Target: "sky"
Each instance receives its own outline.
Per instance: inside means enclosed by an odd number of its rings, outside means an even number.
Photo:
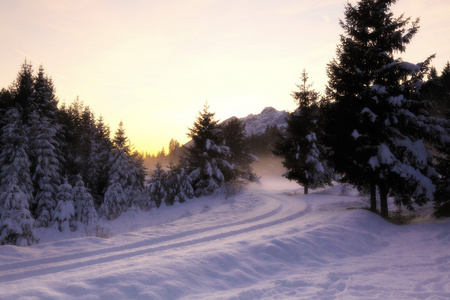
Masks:
[[[127,135],[136,150],[155,153],[163,147],[167,150],[171,138],[183,143],[188,141],[187,133],[206,102],[216,114],[216,119],[223,120],[233,116],[242,117],[260,112],[268,105],[280,110],[292,110],[296,107],[291,95],[299,82],[302,70],[306,69],[314,89],[322,92],[327,82],[326,65],[334,58],[339,36],[343,32],[338,21],[343,18],[345,0],[167,0],[0,0],[0,88],[9,86],[15,79],[25,58],[32,63],[36,71],[41,64],[53,80],[60,103],[71,104],[77,97],[94,112],[97,117],[101,115],[114,133],[119,122],[123,122]],[[401,57],[417,64],[436,52],[433,64],[440,72],[450,57],[450,0],[399,0],[392,8],[394,13],[421,19],[419,31]]]

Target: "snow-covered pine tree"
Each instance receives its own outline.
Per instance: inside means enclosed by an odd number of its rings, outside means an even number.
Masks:
[[[136,209],[143,206],[143,202],[146,201],[144,184],[146,175],[147,173],[146,168],[144,165],[144,160],[142,155],[136,151],[129,157],[131,164],[131,171],[130,184],[125,191],[125,193],[130,200],[130,207],[134,207]]]
[[[164,186],[166,187],[166,194],[167,192],[166,201],[166,205],[172,205],[177,202],[181,203],[185,202],[189,199],[192,199],[194,195],[194,191],[191,184],[191,180],[189,176],[181,165],[176,165],[170,161],[168,168],[167,174]]]
[[[53,123],[55,123],[56,115],[58,111],[58,103],[53,84],[52,80],[46,76],[43,66],[40,66],[37,74],[34,79],[33,84],[33,91],[28,100],[28,104],[27,106],[30,112],[33,110],[37,110],[40,116],[45,116]]]
[[[29,210],[25,193],[22,192],[16,183],[18,180],[16,175],[9,178],[9,182],[6,186],[1,188],[0,197],[0,245],[6,245],[29,246],[37,242],[38,238],[34,230],[34,221]]]
[[[183,159],[183,163],[186,167],[192,180],[192,184],[196,196],[206,195],[211,194],[222,186],[225,181],[224,173],[232,172],[232,167],[228,161],[230,154],[229,148],[221,143],[221,134],[218,122],[214,119],[215,113],[209,112],[209,107],[206,103],[203,110],[199,115],[193,125],[189,130],[188,136],[192,139],[193,145],[187,148],[186,156]]]
[[[18,178],[17,184],[20,190],[25,193],[27,202],[32,204],[33,200],[33,185],[30,176],[30,165],[28,155],[26,154],[27,148],[27,140],[19,111],[15,108],[9,108],[5,115],[6,124],[2,129],[0,140],[1,141],[0,148],[0,169],[2,176],[0,180],[4,180],[8,181],[8,174],[17,174]]]
[[[40,116],[36,110],[32,110],[29,116],[28,121],[29,151],[32,164],[31,167],[32,177],[35,193],[34,201],[35,205],[32,206],[34,215],[36,216],[38,228],[39,226],[47,227],[51,222],[51,213],[56,205],[54,198],[61,180],[60,171],[60,166],[56,150],[57,141],[56,136],[57,131],[46,116]]]
[[[149,189],[152,201],[158,209],[163,202],[167,204],[168,190],[170,187],[166,186],[167,180],[167,173],[162,167],[160,163],[157,163],[151,179],[149,181]]]
[[[114,147],[110,163],[111,167],[109,171],[108,187],[116,183],[119,183],[124,194],[125,200],[122,207],[122,211],[124,211],[130,207],[137,190],[143,191],[142,190],[144,186],[145,170],[142,159],[136,154],[132,154],[128,140],[128,139],[125,135],[125,130],[121,121],[115,135],[113,142]]]
[[[74,205],[72,195],[72,186],[68,182],[67,178],[65,178],[63,183],[59,186],[57,196],[56,195],[57,205],[53,214],[53,218],[56,226],[61,232],[69,230],[72,231],[76,230],[76,222]]]
[[[92,225],[96,222],[98,217],[95,208],[93,198],[85,186],[81,175],[77,175],[77,179],[75,185],[72,190],[72,197],[74,205],[75,215],[76,220],[88,226]]]
[[[353,184],[362,189],[371,190],[371,196],[375,195],[376,186],[380,193],[381,214],[388,217],[387,200],[388,195],[393,196],[398,203],[412,209],[412,200],[419,205],[433,198],[434,186],[431,179],[434,174],[431,157],[423,140],[434,143],[442,139],[442,131],[434,118],[429,118],[424,109],[424,101],[419,101],[418,92],[424,75],[428,70],[428,65],[432,57],[419,64],[411,64],[394,57],[395,52],[404,52],[407,45],[418,30],[418,20],[414,21],[408,29],[411,20],[402,16],[395,18],[389,8],[396,0],[373,1],[369,0],[360,0],[355,5],[348,3],[345,10],[345,22],[340,21],[345,33],[341,37],[341,42],[337,49],[337,58],[328,65],[329,81],[327,91],[329,98],[333,100],[328,110],[327,121],[327,145],[331,150],[331,160],[336,170],[344,175],[344,180]],[[372,197],[372,211],[375,198]]]
[[[233,118],[226,123],[222,128],[222,134],[224,139],[225,145],[229,147],[231,156],[230,154],[229,162],[233,167],[231,172],[224,174],[227,181],[237,181],[243,183],[242,181],[254,181],[259,180],[253,170],[251,164],[259,159],[256,156],[252,154],[249,147],[248,140],[245,134],[245,123],[241,120],[237,118]]]
[[[318,103],[319,97],[317,92],[311,89],[311,85],[308,84],[308,73],[304,70],[301,76],[302,85],[297,85],[300,90],[292,93],[292,95],[298,105],[297,110],[289,114],[288,125],[284,134],[277,142],[274,153],[283,158],[283,164],[287,171],[283,176],[290,180],[294,180],[304,187],[304,194],[308,194],[309,188],[318,188],[327,185],[331,185],[332,173],[324,158],[324,148],[318,138],[321,134],[322,129],[318,127],[319,110]]]
[[[96,204],[101,206],[101,200],[103,198],[108,182],[108,175],[110,171],[110,167],[111,153],[113,145],[110,139],[110,128],[104,124],[102,116],[100,117],[95,124],[95,131],[92,142],[90,154],[88,159],[88,163],[87,170],[88,168],[87,179],[92,195]]]
[[[50,79],[45,76],[43,67],[41,66],[34,81],[34,90],[28,100],[28,113],[27,132],[29,144],[29,154],[31,165],[31,171],[34,188],[35,204],[31,206],[32,212],[37,219],[36,226],[48,226],[51,222],[51,213],[56,205],[54,198],[58,187],[61,182],[60,167],[61,153],[59,153],[60,145],[58,134],[61,130],[59,123],[56,122],[57,108],[57,102],[54,92],[53,84]]]
[[[437,147],[439,154],[437,157],[438,164],[436,168],[440,176],[438,180],[434,206],[435,210],[435,214],[437,217],[444,216],[450,216],[450,137],[443,144]],[[447,122],[446,126],[447,134],[450,136],[450,108],[446,114],[447,118]]]
[[[108,187],[117,183],[121,186],[123,193],[131,186],[132,166],[129,157],[124,149],[115,149],[111,158],[111,167],[109,175],[108,183]],[[125,211],[129,206],[130,208],[131,201],[126,194],[124,194],[125,200],[122,204],[122,211]]]
[[[111,183],[108,187],[105,193],[104,200],[100,208],[101,215],[105,217],[106,219],[111,220],[115,219],[120,216],[123,211],[123,208],[126,204],[126,197],[122,188],[122,187],[118,181],[112,178]]]
[[[11,108],[6,112],[7,124],[2,128],[1,139],[0,153],[0,245],[9,244],[23,246],[30,245],[38,241],[38,237],[34,231],[34,221],[29,210],[29,204],[32,199],[32,195],[33,187],[29,172],[29,168],[30,164],[26,152],[26,139],[21,122],[21,117],[17,109]]]
[[[28,104],[29,98],[32,94],[34,90],[33,83],[34,82],[33,75],[33,70],[32,65],[25,60],[22,65],[16,80],[13,84],[11,90],[12,90],[13,102],[16,104],[20,114],[21,114],[23,124],[26,124],[28,119]]]

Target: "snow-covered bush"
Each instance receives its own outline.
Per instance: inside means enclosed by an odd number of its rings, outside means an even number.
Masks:
[[[161,164],[157,163],[156,167],[149,182],[149,190],[152,201],[155,205],[156,208],[159,208],[161,204],[166,202],[168,191],[168,187],[166,186],[167,172],[162,168]]]
[[[71,185],[67,181],[67,177],[63,184],[59,185],[58,192],[56,199],[58,202],[53,214],[53,218],[58,229],[61,231],[71,230],[72,231],[76,230],[76,223],[75,212],[72,195],[72,189]]]
[[[92,225],[96,222],[98,217],[95,209],[94,204],[93,198],[85,186],[80,174],[78,176],[75,185],[72,190],[72,196],[74,205],[75,213],[76,220],[88,226]]]
[[[181,203],[185,202],[189,199],[193,198],[194,194],[194,191],[191,184],[191,179],[182,166],[177,166],[170,162],[169,168],[165,182],[165,184],[167,191],[166,205],[172,205],[177,202]]]
[[[126,202],[126,198],[124,192],[120,183],[116,182],[109,186],[106,192],[104,197],[104,201],[100,209],[101,215],[105,217],[106,219],[111,220],[115,219],[120,216],[123,211],[122,207],[123,208]]]

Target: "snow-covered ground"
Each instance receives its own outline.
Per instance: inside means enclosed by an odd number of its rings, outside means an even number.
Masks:
[[[0,246],[0,299],[334,299],[450,299],[450,220],[433,221],[429,218],[423,218],[410,225],[394,225],[362,208],[368,206],[367,201],[351,190],[347,196],[340,196],[341,188],[337,186],[302,195],[302,188],[279,177],[262,178],[262,185],[254,184],[240,194],[232,197],[216,196],[192,200],[187,203],[145,212],[127,212],[115,221],[101,223],[110,229],[109,238],[88,237],[81,227],[77,232],[60,233],[53,229],[39,229],[41,243],[28,247]]]

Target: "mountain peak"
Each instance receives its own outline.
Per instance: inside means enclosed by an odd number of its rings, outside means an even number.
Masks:
[[[250,114],[245,117],[239,119],[245,123],[246,129],[246,135],[262,135],[265,131],[268,126],[286,127],[287,123],[288,111],[279,111],[272,107],[265,107],[258,115]],[[225,123],[232,119],[237,117],[232,117],[222,122]]]

